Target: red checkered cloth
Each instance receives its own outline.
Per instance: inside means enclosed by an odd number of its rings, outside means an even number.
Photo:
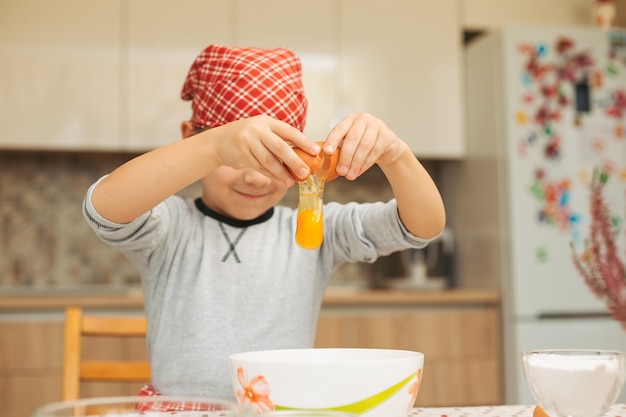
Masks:
[[[199,128],[215,127],[241,119],[261,114],[266,114],[290,124],[300,130],[304,129],[307,105],[301,78],[301,61],[293,52],[283,48],[268,49],[241,47],[228,47],[220,45],[210,45],[196,58],[189,71],[181,93],[183,99],[192,101],[192,124]]]
[[[188,401],[172,400],[168,400],[165,396],[163,401],[152,401],[138,402],[135,408],[137,412],[145,413],[146,412],[164,412],[187,411],[210,411],[229,410],[230,406],[228,402],[213,401],[208,400],[204,401],[192,398]],[[139,396],[156,397],[160,397],[163,395],[150,385],[144,385],[138,393]]]

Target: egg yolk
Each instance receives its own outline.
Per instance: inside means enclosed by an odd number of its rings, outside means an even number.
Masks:
[[[313,209],[305,209],[298,212],[297,221],[297,225],[295,237],[296,243],[300,246],[306,249],[312,249],[316,248],[321,244],[323,237],[323,215],[317,215]]]

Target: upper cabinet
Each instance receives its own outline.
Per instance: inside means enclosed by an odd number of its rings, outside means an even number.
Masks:
[[[102,2],[85,2],[81,0],[13,0],[1,2],[0,10],[0,148],[13,149],[143,151],[181,139],[180,124],[191,116],[190,104],[181,100],[180,94],[186,74],[193,60],[207,44],[230,42],[230,13],[228,0],[183,0],[175,2],[140,0],[113,0]]]
[[[333,125],[349,112],[369,112],[386,122],[422,158],[460,158],[466,150],[462,136],[460,34],[457,0],[387,0],[182,0],[177,2],[150,0],[113,0],[95,3],[78,0],[8,0],[0,8],[0,148],[145,151],[180,139],[180,123],[190,117],[190,103],[181,100],[180,92],[189,67],[202,49],[213,42],[229,45],[290,48],[300,56],[303,68],[303,83],[309,102],[305,133],[314,140],[324,140]]]
[[[457,0],[423,0],[417,1],[391,0],[383,2],[376,0],[342,0],[338,30],[340,62],[338,108],[340,112],[369,112],[383,120],[401,138],[408,143],[419,158],[461,158],[465,152],[461,102],[461,52],[462,40],[458,20]]]
[[[126,0],[124,4],[127,19],[125,23],[124,74],[123,80],[124,102],[124,149],[140,151],[164,145],[181,139],[181,123],[191,118],[191,103],[181,99],[181,92],[186,75],[194,60],[205,47],[212,43],[231,44],[231,25],[229,0],[182,0],[178,1]]]
[[[462,24],[466,29],[478,30],[510,24],[581,25],[587,25],[592,23],[592,10],[593,0],[526,0],[522,1],[516,0],[460,0],[462,9]]]
[[[7,148],[32,149],[110,149],[119,147],[121,138],[121,57],[119,48],[121,43],[121,2],[117,0],[98,2],[86,2],[82,0],[15,0],[0,2],[0,146]]]
[[[462,134],[461,81],[461,37],[458,22],[459,16],[455,0],[422,0],[418,1],[392,0],[385,2],[374,0],[306,0],[295,2],[288,0],[239,0],[235,19],[234,41],[241,45],[255,45],[265,47],[283,46],[292,49],[301,57],[303,68],[303,81],[309,104],[305,133],[316,140],[323,140],[335,123],[348,113],[369,112],[383,120],[422,158],[460,158],[466,151]]]

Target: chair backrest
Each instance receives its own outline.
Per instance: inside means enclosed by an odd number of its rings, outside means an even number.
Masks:
[[[62,387],[62,397],[64,401],[79,399],[81,382],[86,381],[108,381],[112,382],[137,381],[150,381],[150,370],[148,361],[108,360],[84,360],[82,351],[83,339],[90,336],[121,337],[130,337],[145,336],[147,325],[144,316],[113,316],[89,314],[84,314],[81,307],[68,307],[65,312],[64,361]]]

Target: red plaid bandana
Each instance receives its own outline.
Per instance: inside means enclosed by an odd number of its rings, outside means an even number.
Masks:
[[[218,45],[210,45],[196,58],[189,71],[181,93],[183,100],[192,100],[192,124],[197,127],[215,127],[244,118],[262,114],[266,114],[290,124],[300,130],[304,129],[307,104],[303,89],[301,77],[301,64],[299,58],[289,50],[281,48],[272,49],[250,48],[234,48]]]

